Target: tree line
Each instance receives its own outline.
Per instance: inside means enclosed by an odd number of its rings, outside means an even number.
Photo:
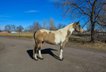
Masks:
[[[64,27],[65,25],[60,23],[56,26],[54,22],[54,19],[52,17],[49,22],[49,26],[44,20],[43,24],[41,24],[37,21],[25,28],[25,27],[21,25],[17,26],[15,24],[11,24],[5,25],[4,30],[5,31],[10,32],[8,33],[13,32],[34,32],[40,29],[43,29],[56,30]]]
[[[18,26],[13,25],[15,24],[7,24],[9,25],[5,25],[4,30],[5,31],[9,32],[9,33],[13,31],[16,32],[22,32],[24,29],[24,27],[20,25]]]

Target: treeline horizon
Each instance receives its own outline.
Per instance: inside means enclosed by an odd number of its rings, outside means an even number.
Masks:
[[[1,30],[0,28],[0,32],[1,31],[14,32],[12,31],[17,32],[32,32],[36,31],[40,29],[44,29],[55,30],[62,28],[66,25],[64,24],[58,23],[57,26],[54,22],[54,19],[52,17],[49,22],[50,23],[46,23],[45,21],[41,24],[37,21],[36,21],[32,24],[28,25],[30,26],[25,27],[22,25],[8,24],[3,27],[5,28]]]

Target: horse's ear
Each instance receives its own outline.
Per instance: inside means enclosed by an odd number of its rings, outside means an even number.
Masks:
[[[78,22],[75,23],[78,24],[79,24],[79,20]]]

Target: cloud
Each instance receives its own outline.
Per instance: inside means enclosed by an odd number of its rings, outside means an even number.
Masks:
[[[29,10],[27,11],[23,12],[25,13],[36,13],[40,11],[37,10]]]

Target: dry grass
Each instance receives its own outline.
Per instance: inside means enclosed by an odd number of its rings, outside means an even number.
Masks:
[[[85,37],[80,37],[72,36],[70,39],[68,44],[66,45],[74,48],[81,48],[92,49],[101,51],[105,51],[106,53],[106,43],[104,42],[97,41],[94,43],[88,42],[90,41],[84,38]]]
[[[11,37],[19,37],[28,38],[32,38],[33,37],[33,33],[27,32],[23,32],[21,33],[0,33],[0,36],[4,36]]]
[[[101,42],[89,43],[88,42],[84,43],[73,42],[69,42],[68,45],[69,46],[75,48],[86,48],[93,49],[106,51],[106,43]]]

